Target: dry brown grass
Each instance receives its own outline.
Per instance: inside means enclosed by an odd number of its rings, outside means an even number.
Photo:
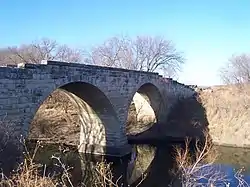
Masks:
[[[51,159],[57,160],[57,166],[61,168],[62,170],[61,174],[57,175],[50,173],[46,173],[46,167],[42,164],[37,163],[35,160],[36,155],[41,145],[39,141],[31,154],[25,144],[24,139],[24,146],[25,150],[23,163],[20,164],[17,170],[12,173],[8,178],[2,174],[0,180],[0,187],[72,187],[76,186],[81,187],[89,186],[90,183],[94,187],[118,187],[119,177],[114,183],[114,179],[111,167],[112,163],[108,163],[104,160],[95,164],[92,168],[88,171],[90,175],[88,176],[87,181],[82,181],[81,183],[75,184],[72,181],[72,174],[70,171],[72,168],[63,163],[60,157],[52,156]]]
[[[19,167],[18,172],[15,173],[8,178],[4,177],[3,176],[0,182],[0,187],[60,187],[72,187],[74,186],[70,178],[70,174],[67,169],[68,168],[63,168],[64,170],[62,177],[60,178],[52,176],[41,175],[40,172],[41,173],[42,166],[43,165],[34,163],[32,160],[26,159],[25,159],[24,163]],[[113,176],[111,171],[110,164],[109,164],[105,162],[101,162],[96,164],[95,170],[91,173],[94,175],[92,176],[91,185],[94,187],[102,187],[106,186],[113,187],[118,187],[118,180],[117,182],[113,182]],[[87,185],[84,183],[77,185],[80,187],[84,187]],[[61,163],[61,167],[63,167],[63,163]],[[60,158],[55,158],[58,159]]]
[[[218,170],[216,170],[212,167],[215,161],[217,156],[216,152],[212,147],[208,134],[205,135],[205,140],[204,145],[201,145],[199,141],[197,140],[195,144],[195,153],[191,152],[189,147],[190,143],[189,139],[186,140],[186,143],[184,148],[178,147],[176,147],[176,159],[178,170],[180,173],[180,177],[182,185],[183,186],[198,186],[203,185],[198,181],[204,179],[208,181],[208,186],[212,185],[219,180],[221,180],[224,182],[226,176]]]
[[[18,162],[18,160],[13,160],[16,156],[14,153],[21,148],[20,150],[24,150],[24,158],[23,162],[19,165],[17,169],[12,171],[8,170],[8,177],[4,173],[0,173],[0,187],[72,187],[78,185],[78,187],[87,186],[85,183],[75,183],[74,178],[75,178],[74,174],[81,176],[82,173],[76,169],[69,166],[69,163],[65,164],[65,158],[59,158],[64,155],[56,156],[52,156],[53,162],[57,166],[53,168],[48,167],[48,165],[38,158],[40,153],[42,157],[43,151],[41,148],[46,145],[42,144],[39,140],[33,148],[27,147],[27,143],[24,138],[18,139],[21,137],[16,137],[15,132],[15,125],[12,123],[3,119],[0,122],[0,132],[1,136],[0,141],[0,169],[7,171],[1,167],[8,166],[9,169],[10,162]],[[91,186],[98,187],[102,187],[107,186],[112,187],[116,187],[119,185],[113,181],[113,174],[111,170],[111,164],[104,161],[102,162],[95,164],[90,172],[92,176]],[[8,158],[13,157],[12,161]],[[75,173],[76,170],[79,173]],[[55,169],[57,170],[50,170]]]
[[[209,186],[207,187],[224,186],[228,187],[233,186],[229,183],[231,182],[223,169],[218,165],[214,165],[219,153],[217,151],[213,146],[210,137],[207,132],[204,132],[205,141],[201,144],[199,140],[196,140],[194,152],[190,152],[190,141],[187,139],[184,147],[175,147],[176,152],[177,174],[180,178],[181,186],[184,187],[194,187]],[[237,187],[249,187],[249,185],[243,178],[242,169],[235,172],[234,176],[238,183]]]
[[[34,162],[34,156],[39,146],[36,146],[36,147],[34,151],[34,155],[30,155],[29,152],[26,152],[24,161],[19,166],[17,170],[18,171],[13,172],[8,178],[3,175],[0,182],[0,186],[3,187],[43,187],[47,186],[56,187],[60,184],[52,177],[47,177],[44,175],[40,175],[39,171],[41,170],[42,166],[41,164],[38,164]]]
[[[43,139],[45,138],[52,141],[76,145],[79,144],[80,134],[79,118],[77,109],[69,99],[66,95],[63,90],[57,89],[45,100],[36,113],[31,124],[31,126],[29,134],[29,138],[34,139]]]
[[[26,160],[23,165],[19,170],[21,171],[11,176],[11,178],[3,179],[1,180],[0,185],[2,187],[46,187],[48,186],[53,187],[57,187],[58,185],[58,183],[50,177],[43,176],[39,176],[38,174],[38,170],[40,166],[36,164],[28,164]]]
[[[227,144],[237,146],[250,146],[250,121],[249,123],[250,115],[250,85],[243,85],[239,86],[231,85],[229,86],[216,86],[199,92],[201,100],[206,111],[207,117],[209,124],[210,134],[215,142],[221,144]]]

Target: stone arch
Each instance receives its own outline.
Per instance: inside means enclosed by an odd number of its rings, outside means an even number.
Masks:
[[[130,134],[136,134],[144,131],[151,127],[154,123],[159,123],[161,120],[161,118],[163,110],[164,103],[163,102],[162,96],[158,87],[153,84],[148,82],[141,85],[135,90],[134,90],[133,94],[129,100],[128,112],[127,117],[127,133]]]
[[[120,132],[120,123],[115,112],[111,103],[105,94],[98,88],[92,84],[84,82],[79,81],[77,82],[72,82],[60,85],[57,89],[58,89],[72,102],[74,106],[77,110],[77,115],[79,120],[80,128],[79,147],[79,151],[84,152],[94,152],[93,147],[89,151],[89,146],[87,149],[86,144],[91,146],[97,145],[100,152],[105,152],[105,147],[114,146],[118,146],[116,140],[111,136]],[[39,99],[38,105],[34,111],[33,116],[37,111],[43,102],[52,92],[48,90]],[[55,90],[54,85],[50,90]]]

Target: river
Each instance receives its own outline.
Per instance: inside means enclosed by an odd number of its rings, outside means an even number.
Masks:
[[[130,186],[147,187],[161,187],[174,186],[181,187],[180,180],[176,176],[176,166],[174,160],[175,157],[174,152],[173,145],[166,144],[154,145],[143,145],[139,144],[133,146],[137,151],[135,163],[130,165],[127,171],[125,166],[119,164],[120,162],[119,160],[114,162],[119,171],[118,173],[123,175],[125,171],[129,175],[126,177]],[[242,174],[244,175],[244,179],[250,186],[250,149],[236,148],[219,146],[215,146],[218,152],[218,157],[212,167],[216,168],[216,170],[208,170],[211,171],[218,171],[218,169],[226,174],[226,181],[230,182],[230,187],[238,186],[234,176],[236,171],[244,167],[245,169]],[[67,159],[62,159],[74,168],[72,172],[75,184],[81,180],[82,176],[80,165],[82,165],[83,161],[78,159],[82,157],[77,156],[76,152],[73,154],[68,154]],[[54,151],[46,151],[42,150],[39,154],[40,154],[40,162],[46,163],[48,167],[50,164],[45,160],[50,159],[52,154],[55,154]],[[84,180],[88,180],[88,175]],[[227,186],[225,185],[215,185],[218,186]],[[43,159],[41,162],[41,158]]]
[[[156,147],[145,145],[137,145],[138,154],[135,167],[132,174],[129,183],[137,182],[136,183],[140,182],[141,187],[165,187],[169,185],[176,186],[181,185],[179,184],[175,185],[177,180],[173,172],[174,170],[173,150],[171,146],[160,145]],[[241,172],[244,176],[242,177],[248,184],[241,185],[244,186],[250,185],[250,149],[237,148],[220,146],[213,147],[217,150],[218,157],[215,162],[212,166],[213,170],[212,174],[219,171],[227,176],[223,180],[228,182],[233,187],[238,185],[237,181],[234,175],[242,168],[245,169]],[[139,178],[142,173],[146,173],[147,177],[144,177],[144,179]],[[227,186],[225,185],[218,184],[218,186]],[[209,170],[206,167],[204,170]],[[207,172],[203,171],[201,172]]]

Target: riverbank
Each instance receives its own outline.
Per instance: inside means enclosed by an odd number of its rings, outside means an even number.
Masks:
[[[248,149],[250,150],[250,145],[238,145],[237,143],[233,144],[225,143],[221,142],[217,142],[213,141],[213,144],[216,146],[220,146],[232,148]]]
[[[250,92],[250,85],[242,85],[241,87],[233,85],[228,86],[217,86],[200,90],[198,90],[200,100],[205,110],[206,115],[209,125],[209,132],[214,143],[220,145],[224,146],[237,147],[250,148]]]

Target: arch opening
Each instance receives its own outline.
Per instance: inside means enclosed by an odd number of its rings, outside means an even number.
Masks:
[[[29,139],[44,139],[55,142],[77,145],[80,150],[82,145],[99,145],[104,147],[107,146],[114,146],[116,143],[108,134],[118,133],[120,128],[118,119],[112,105],[103,92],[93,85],[82,82],[74,82],[62,86],[54,91],[50,95],[39,107],[31,123],[28,136]]]
[[[130,105],[128,115],[126,129],[128,135],[137,134],[147,130],[148,129],[154,124],[159,122],[161,118],[163,104],[162,101],[163,101],[160,93],[157,87],[154,85],[150,83],[145,83],[147,84],[144,84],[138,89],[134,95]]]

